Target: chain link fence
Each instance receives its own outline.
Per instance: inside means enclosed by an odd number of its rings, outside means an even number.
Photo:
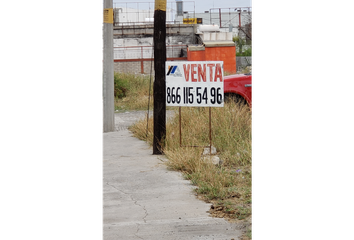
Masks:
[[[242,70],[249,66],[252,66],[252,56],[248,56],[244,57],[236,57],[236,60],[237,72],[243,71]]]

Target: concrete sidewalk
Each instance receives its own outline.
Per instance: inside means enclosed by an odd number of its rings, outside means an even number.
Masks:
[[[236,225],[230,223],[223,219],[209,217],[207,212],[211,205],[197,199],[193,191],[193,186],[177,172],[168,170],[162,162],[167,160],[162,156],[152,155],[152,149],[145,142],[133,137],[126,128],[134,119],[133,115],[145,116],[139,113],[131,115],[124,114],[116,114],[116,132],[104,133],[103,184],[103,205],[104,223],[103,228],[104,240],[152,239],[156,240],[163,239],[238,239],[242,234],[240,230],[236,230]]]

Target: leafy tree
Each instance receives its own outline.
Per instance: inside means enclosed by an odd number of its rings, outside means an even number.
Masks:
[[[242,53],[243,46],[245,45],[245,41],[238,36],[234,36],[233,38],[233,42],[237,43],[236,44],[237,50],[236,52],[237,54]]]

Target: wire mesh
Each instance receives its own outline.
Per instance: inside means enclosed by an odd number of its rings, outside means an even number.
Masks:
[[[148,59],[154,58],[154,53],[153,46],[136,46],[132,47],[114,47],[114,59],[117,60]],[[166,48],[166,57],[169,58],[177,58],[186,57],[187,51],[187,45],[167,45]]]
[[[153,1],[151,2],[117,2],[113,3],[114,11],[114,25],[119,26],[125,24],[145,24],[149,22],[153,22],[154,14],[154,6],[155,2]],[[171,23],[175,22],[177,14],[177,5],[175,1],[166,3],[166,22]],[[195,12],[195,1],[183,1],[183,13],[189,16],[194,16]]]

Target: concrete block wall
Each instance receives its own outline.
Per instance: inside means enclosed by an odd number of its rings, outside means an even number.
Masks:
[[[132,73],[137,74],[141,74],[141,61],[136,61],[132,62],[114,62],[114,71],[117,72]],[[246,67],[250,65],[252,65],[252,58],[251,56],[249,57],[236,57],[236,65],[232,60],[231,65],[235,64],[237,67],[237,71],[240,71]],[[205,51],[188,51],[188,58],[193,60],[194,61],[205,61]],[[144,73],[142,74],[150,74],[150,70],[152,66],[152,75],[154,75],[154,62],[148,61],[143,61],[143,65]],[[232,70],[232,66],[227,66],[227,69],[231,68]],[[227,63],[225,64],[231,64],[229,63],[231,62]]]
[[[154,69],[154,61],[143,61],[143,73],[141,73],[141,61],[136,61],[132,62],[114,62],[114,72],[130,73],[135,74],[143,74],[150,75],[150,70],[152,75],[154,75],[155,74]]]
[[[153,76],[155,74],[154,69],[154,61],[145,61],[143,62],[144,66],[144,74],[148,74],[149,75],[150,73],[150,69]]]
[[[132,73],[137,74],[141,74],[141,63],[140,61],[136,61],[134,62],[114,62],[114,71],[117,72]],[[240,71],[251,64],[252,66],[252,57],[236,57],[236,61],[237,71]],[[205,52],[203,51],[189,51],[189,59],[193,59],[193,61],[204,61],[205,59]],[[154,62],[148,61],[143,61],[143,64],[144,74],[150,74],[150,70],[152,66],[152,73],[154,76]],[[230,63],[233,64],[235,63]]]
[[[114,72],[130,73],[137,74],[141,74],[141,61],[132,61],[130,62],[114,62]],[[150,74],[151,69],[152,69],[152,73],[154,76],[154,62],[152,61],[143,61],[143,74]]]
[[[136,61],[132,62],[114,62],[114,72],[131,73],[137,74],[141,73],[141,62],[139,61]]]

